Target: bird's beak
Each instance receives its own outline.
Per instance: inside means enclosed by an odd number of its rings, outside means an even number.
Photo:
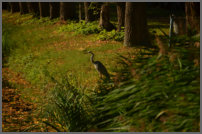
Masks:
[[[85,54],[88,54],[88,51],[87,50],[83,50],[84,55]]]

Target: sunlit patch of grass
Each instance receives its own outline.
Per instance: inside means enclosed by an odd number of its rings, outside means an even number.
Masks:
[[[18,47],[9,58],[9,66],[19,72],[23,73],[25,78],[33,84],[37,84],[41,85],[46,79],[42,72],[43,68],[46,68],[57,77],[57,73],[63,73],[70,72],[78,77],[78,81],[82,84],[87,85],[94,87],[96,82],[99,78],[99,75],[90,61],[90,54],[84,54],[82,50],[91,50],[96,54],[96,59],[102,62],[108,69],[112,67],[111,59],[115,56],[110,53],[113,53],[123,45],[117,42],[109,41],[98,41],[95,39],[96,35],[88,35],[87,39],[85,35],[80,35],[74,36],[68,33],[64,34],[58,34],[54,31],[58,26],[47,25],[39,28],[37,23],[36,25],[24,25],[19,27],[11,33],[12,40],[15,40]],[[14,34],[17,32],[19,34]]]
[[[163,32],[161,31],[162,29],[167,35],[168,33],[169,35],[169,19],[164,19],[160,20],[162,19],[154,20],[150,19],[149,21],[148,19],[148,26],[149,32],[151,32],[156,31],[156,35],[160,36],[165,34],[161,33]],[[161,29],[160,31],[160,29],[158,28],[162,28]]]

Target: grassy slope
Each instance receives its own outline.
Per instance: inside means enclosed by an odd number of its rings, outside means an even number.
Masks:
[[[65,32],[61,33],[57,31],[61,25],[56,23],[57,24],[51,24],[53,23],[44,19],[44,23],[41,24],[42,20],[36,20],[30,19],[30,15],[20,16],[18,13],[14,14],[3,12],[3,30],[11,29],[7,37],[13,41],[8,43],[14,43],[15,49],[11,53],[9,57],[7,65],[13,70],[17,72],[21,72],[27,80],[37,87],[42,87],[44,83],[49,82],[44,74],[44,70],[48,70],[52,76],[59,78],[61,74],[67,74],[69,70],[78,80],[80,85],[87,86],[87,88],[91,88],[95,86],[98,79],[98,75],[94,68],[89,59],[91,55],[84,54],[82,50],[92,50],[96,56],[96,60],[102,61],[109,71],[111,73],[116,65],[114,60],[115,56],[115,53],[123,54],[133,50],[133,48],[130,49],[124,48],[120,42],[108,41],[97,41],[97,34],[87,35],[74,35],[70,32]],[[139,113],[145,115],[144,119],[139,120],[138,116],[134,114],[134,123],[138,129],[130,131],[150,131],[154,130],[161,131],[171,131],[175,129],[166,130],[165,128],[161,128],[161,122],[156,122],[155,121],[148,126],[145,127],[145,123],[150,123],[150,121],[145,113],[150,112],[146,109]],[[149,22],[150,31],[157,28],[155,26],[159,23],[152,21],[154,22]],[[166,22],[165,24],[161,24],[165,31],[168,33],[168,25]],[[146,95],[150,96],[146,89],[139,93],[143,96]],[[154,111],[160,114],[165,114],[160,111],[158,110]],[[158,29],[156,34],[161,35],[160,31]],[[143,108],[148,106],[148,104],[144,105],[139,105],[143,107]],[[170,119],[172,124],[174,118]],[[27,91],[27,93],[30,94],[31,90]],[[17,23],[15,26],[12,22]],[[134,93],[134,98],[138,98],[135,95]],[[183,125],[187,123],[182,122]],[[188,107],[187,109],[193,110]],[[181,102],[179,99],[179,105]],[[154,123],[158,123],[158,127],[156,124]],[[181,111],[181,109],[177,111]],[[198,125],[198,123],[194,125]],[[157,129],[154,127],[155,125]],[[136,122],[137,117],[137,124]]]
[[[122,43],[113,41],[97,41],[97,34],[85,35],[79,35],[75,36],[70,32],[58,32],[58,28],[62,26],[59,24],[54,24],[46,19],[40,20],[32,19],[30,15],[26,15],[20,16],[19,13],[11,14],[7,12],[3,12],[3,30],[6,30],[10,29],[9,38],[13,41],[10,43],[15,44],[15,48],[9,58],[9,67],[19,72],[19,71],[23,73],[27,80],[34,84],[44,82],[45,77],[43,75],[42,70],[45,68],[51,73],[57,76],[58,73],[67,73],[67,71],[71,71],[78,79],[81,84],[88,85],[89,87],[93,87],[95,82],[98,78],[98,74],[95,70],[89,59],[90,55],[85,54],[81,51],[85,49],[92,50],[95,54],[95,59],[101,61],[108,68],[109,72],[115,65],[114,61],[115,53],[126,53],[132,50],[123,47]],[[155,21],[148,24],[151,28],[150,31],[156,29],[155,25],[159,25]],[[162,28],[168,33],[168,24],[161,24],[166,27]],[[157,34],[161,34],[159,30],[157,30]],[[17,25],[13,25],[14,22]]]
[[[118,42],[110,41],[96,41],[96,35],[90,35],[86,36],[82,35],[73,36],[72,33],[65,32],[61,33],[57,32],[61,24],[39,24],[35,23],[20,25],[19,24],[15,25],[8,23],[12,19],[19,18],[14,22],[20,22],[20,20],[26,20],[23,18],[30,18],[27,16],[21,16],[17,13],[13,15],[5,12],[3,14],[3,29],[7,29],[10,28],[9,38],[14,42],[15,48],[10,56],[8,61],[9,67],[15,70],[24,74],[24,77],[32,83],[35,84],[42,82],[45,78],[42,71],[45,68],[51,73],[57,76],[58,73],[64,74],[68,71],[72,72],[79,79],[81,83],[94,86],[95,81],[98,77],[98,75],[94,68],[89,59],[91,55],[85,54],[81,51],[85,49],[92,50],[95,54],[95,59],[101,61],[109,69],[114,66],[112,61],[114,57],[114,53],[122,49],[122,44]]]

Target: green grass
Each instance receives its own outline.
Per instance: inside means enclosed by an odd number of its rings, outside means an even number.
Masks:
[[[9,55],[13,49],[15,49],[16,46],[15,41],[11,40],[9,40],[10,36],[9,35],[11,28],[9,28],[9,25],[8,27],[4,29],[3,27],[2,35],[2,48],[3,52],[2,50],[3,53],[2,54],[3,58],[8,57],[6,56],[10,56]],[[5,25],[3,25],[4,28]]]
[[[70,71],[74,75],[78,76],[78,80],[82,83],[91,86],[95,86],[95,82],[99,76],[94,67],[90,61],[90,54],[84,54],[82,50],[92,50],[95,54],[95,59],[101,61],[107,68],[111,68],[114,64],[107,64],[115,56],[110,54],[114,52],[118,49],[122,48],[122,44],[117,42],[113,42],[111,41],[107,42],[97,41],[96,34],[86,35],[81,34],[76,36],[67,32],[58,32],[59,27],[60,29],[64,25],[54,25],[51,23],[41,26],[41,23],[27,23],[26,25],[22,22],[20,26],[20,23],[17,27],[13,26],[10,35],[12,39],[11,40],[16,42],[16,47],[11,56],[10,54],[8,61],[8,64],[10,68],[23,73],[25,78],[32,83],[39,85],[44,82],[45,77],[43,74],[42,69],[45,68],[57,77],[57,73],[66,73]],[[20,17],[24,18],[24,16],[19,16],[15,14],[6,13],[8,17],[6,19],[12,19],[16,17]],[[4,24],[3,29],[5,29],[10,26]],[[32,21],[27,19],[25,22]],[[110,51],[106,53],[107,50],[111,50]],[[9,20],[3,20],[7,22]],[[9,23],[11,26],[13,25]]]
[[[175,51],[181,56],[172,63],[169,56],[161,57],[157,57],[157,50],[149,50],[123,47],[122,42],[114,41],[114,38],[107,38],[103,41],[98,38],[97,23],[89,23],[89,28],[83,23],[60,25],[57,20],[50,20],[46,18],[40,20],[34,18],[30,15],[19,15],[19,13],[12,14],[3,11],[3,53],[6,59],[2,62],[15,72],[20,72],[23,76],[33,86],[22,90],[25,96],[36,98],[31,100],[39,105],[36,114],[40,115],[38,118],[44,123],[57,131],[87,131],[90,129],[96,129],[96,131],[114,131],[118,132],[129,131],[199,131],[199,100],[200,102],[199,90],[200,84],[198,79],[200,68],[194,65],[192,60],[188,60],[192,52],[199,54],[198,50],[175,49]],[[90,55],[83,53],[88,50],[93,51],[95,55],[95,60],[101,61],[106,67],[110,74],[114,75],[113,80],[109,82],[99,80],[99,75],[90,61]],[[149,19],[148,26],[150,31],[156,30],[158,35],[162,36],[163,34],[158,28],[158,24],[168,34],[168,23],[157,22]],[[185,37],[177,38],[178,44],[185,44],[185,38],[192,46],[195,41],[200,41],[198,36],[190,38]],[[116,31],[104,32],[104,38],[111,35],[116,37]],[[35,92],[41,93],[36,97]],[[134,77],[134,71],[137,71]]]
[[[99,121],[98,126],[102,127],[101,131],[145,131],[149,132],[170,131],[186,131],[199,131],[199,119],[200,115],[199,112],[200,94],[199,96],[200,88],[200,84],[198,79],[200,70],[199,67],[195,67],[192,61],[188,61],[186,56],[190,53],[186,50],[181,51],[182,47],[177,51],[181,53],[180,57],[181,64],[176,60],[174,64],[169,61],[169,57],[166,56],[159,59],[157,56],[152,56],[152,58],[144,58],[144,55],[148,55],[150,52],[144,52],[134,59],[120,57],[123,59],[122,66],[124,70],[118,71],[127,78],[119,88],[116,88],[105,95],[101,97],[97,105],[100,113],[98,114],[102,120]],[[131,72],[131,68],[133,68],[139,78],[135,78]],[[130,61],[133,65],[126,65],[126,60]]]

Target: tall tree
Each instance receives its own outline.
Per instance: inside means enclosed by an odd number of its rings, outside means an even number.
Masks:
[[[82,4],[83,3],[79,2],[79,21],[83,20],[82,19]]]
[[[117,2],[117,14],[118,22],[118,26],[117,30],[119,31],[122,29],[120,28],[124,26],[125,16],[125,2]]]
[[[11,9],[11,13],[17,12],[20,11],[19,7],[19,3],[17,2],[9,2],[10,7]]]
[[[100,19],[99,26],[102,28],[106,29],[108,31],[112,31],[110,30],[115,29],[115,26],[111,23],[110,22],[110,17],[109,12],[110,14],[109,7],[109,3],[107,2],[105,3],[103,3],[101,7],[100,15]]]
[[[190,27],[188,28],[198,31],[196,32],[200,32],[200,2],[186,2],[185,4],[186,20],[187,28]]]
[[[125,32],[124,41],[124,45],[127,46],[131,47],[132,46],[149,45],[149,36],[147,27],[146,10],[146,3],[142,2],[126,2],[125,19]]]
[[[50,14],[49,10],[50,12],[49,7],[49,3],[47,2],[39,2],[39,8],[40,14],[40,18],[44,17],[48,17]]]
[[[60,20],[65,21],[63,20],[71,19],[75,19],[76,17],[76,11],[75,7],[76,9],[75,3],[71,2],[60,2]]]
[[[93,21],[93,11],[89,9],[90,3],[91,2],[84,2],[84,7],[85,17],[85,21],[86,23],[92,21]]]
[[[20,12],[21,16],[23,14],[29,13],[28,12],[27,2],[19,2]]]
[[[50,19],[56,18],[59,17],[60,13],[59,10],[60,12],[60,3],[58,2],[51,2],[49,3],[50,11]]]
[[[39,10],[39,3],[37,2],[27,2],[27,5],[29,13],[33,14],[34,17],[39,17],[40,13]]]

